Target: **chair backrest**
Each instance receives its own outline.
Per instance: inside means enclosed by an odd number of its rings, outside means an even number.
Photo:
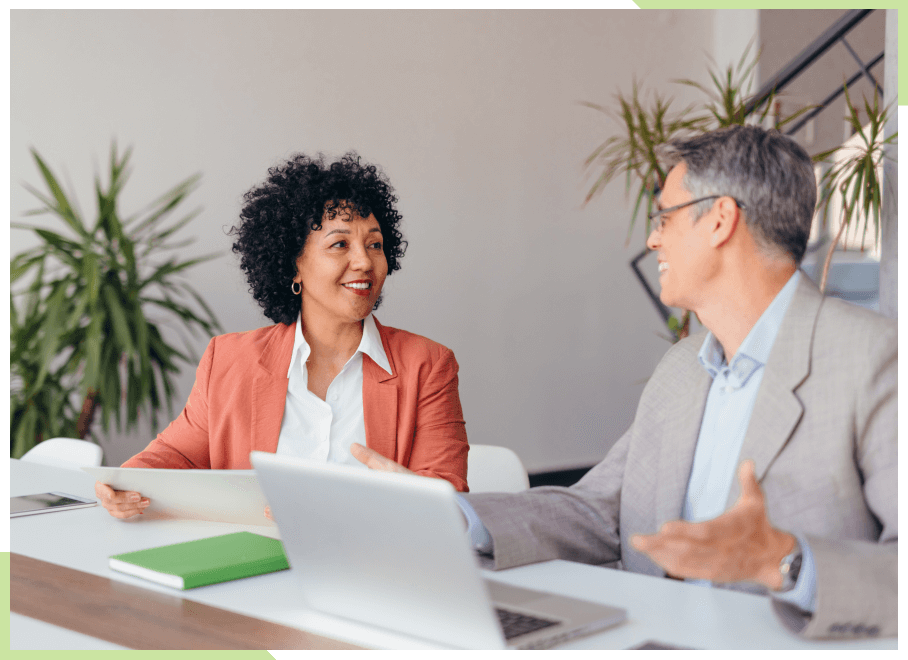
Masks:
[[[529,488],[529,481],[527,473],[517,454],[510,449],[498,446],[471,444],[468,455],[468,471],[467,476],[470,492],[519,492]]]
[[[20,460],[72,469],[78,469],[82,467],[96,467],[101,465],[103,456],[101,447],[91,442],[70,438],[51,438],[41,442],[24,454]]]

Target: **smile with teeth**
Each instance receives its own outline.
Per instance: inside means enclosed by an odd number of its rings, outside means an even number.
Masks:
[[[363,290],[367,290],[371,288],[371,283],[365,282],[358,282],[354,283],[342,284],[347,288]]]
[[[669,269],[669,265],[665,262],[660,262],[659,265],[659,273],[661,274],[668,270]]]

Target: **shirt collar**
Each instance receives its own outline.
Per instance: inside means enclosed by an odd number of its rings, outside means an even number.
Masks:
[[[367,355],[380,367],[390,375],[393,375],[388,358],[383,347],[381,336],[371,313],[363,322],[363,335],[358,350]]]
[[[796,271],[776,296],[747,335],[735,355],[730,365],[726,364],[723,348],[712,332],[708,333],[698,354],[699,362],[713,379],[727,366],[729,370],[728,376],[731,386],[742,387],[752,375],[767,362],[773,345],[785,315],[793,297],[800,279],[800,271]]]
[[[375,363],[389,374],[393,376],[387,356],[384,350],[380,334],[373,317],[370,313],[363,322],[363,332],[361,340],[356,352],[368,355]],[[294,344],[287,376],[289,378],[295,364],[299,362],[302,368],[311,353],[311,349],[303,336],[301,328],[301,313],[296,323]]]

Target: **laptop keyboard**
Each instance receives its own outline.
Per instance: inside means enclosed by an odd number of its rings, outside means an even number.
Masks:
[[[505,639],[509,640],[519,636],[558,624],[559,622],[531,616],[512,611],[496,608],[496,612],[504,632]]]

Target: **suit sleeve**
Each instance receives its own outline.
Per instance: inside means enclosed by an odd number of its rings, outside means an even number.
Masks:
[[[208,399],[210,380],[215,351],[215,339],[211,339],[197,368],[196,379],[184,408],[180,415],[141,452],[123,463],[122,467],[188,469],[207,469],[211,466],[209,447],[209,408]]]
[[[897,340],[894,327],[891,332],[869,337],[869,346],[853,348],[867,366],[864,377],[854,379],[857,402],[855,410],[855,459],[861,472],[865,504],[881,527],[878,542],[822,538],[806,535],[815,561],[817,585],[816,609],[812,617],[795,607],[776,600],[773,604],[778,615],[789,628],[807,637],[818,638],[836,638],[897,636],[898,575],[897,446]]]
[[[440,358],[435,361],[429,374],[420,387],[418,398],[416,424],[408,468],[418,474],[447,480],[459,491],[467,491],[467,462],[468,444],[458,387],[458,365],[452,351],[444,349]]]
[[[469,494],[464,496],[474,509],[492,537],[493,551],[493,568],[497,570],[554,559],[561,559],[599,565],[614,565],[620,560],[619,514],[620,496],[626,459],[632,432],[632,428],[612,447],[605,458],[572,487],[539,487],[518,493],[495,493]]]

